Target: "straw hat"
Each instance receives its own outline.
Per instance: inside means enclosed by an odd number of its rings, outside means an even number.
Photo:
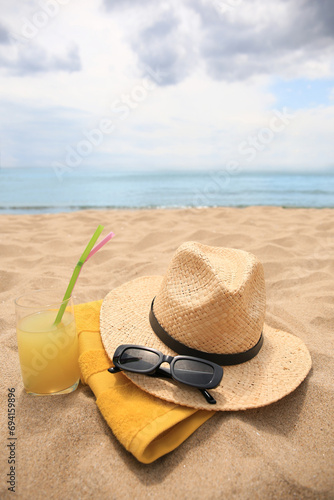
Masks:
[[[115,349],[121,344],[137,344],[155,348],[168,355],[189,354],[210,359],[224,366],[224,375],[219,387],[209,391],[217,401],[217,405],[208,405],[198,389],[164,379],[126,372],[122,372],[138,386],[152,395],[171,402],[200,409],[227,411],[261,407],[277,401],[297,388],[307,375],[311,367],[311,359],[308,349],[298,337],[270,327],[264,324],[266,300],[263,266],[255,256],[242,250],[207,246],[194,242],[186,242],[178,248],[164,277],[156,276],[138,278],[111,291],[104,300],[101,310],[100,326],[102,341],[108,355],[112,360]]]

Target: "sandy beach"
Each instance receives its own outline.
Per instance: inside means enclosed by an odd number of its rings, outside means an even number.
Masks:
[[[333,332],[334,322],[334,213],[332,209],[287,209],[272,207],[250,207],[245,209],[224,208],[169,210],[91,210],[68,213],[31,215],[1,215],[0,263],[1,409],[0,497],[27,499],[160,499],[329,499],[334,497],[334,440],[333,436],[334,366]],[[255,254],[264,265],[267,297],[266,321],[270,326],[293,334],[303,339],[311,354],[313,366],[309,375],[296,391],[270,406],[242,412],[219,412],[207,421],[178,448],[150,465],[141,464],[117,441],[98,409],[91,388],[82,385],[71,395],[41,398],[27,395],[22,386],[15,330],[14,299],[26,291],[54,286],[56,279],[65,290],[77,260],[98,224],[106,226],[103,235],[112,230],[117,236],[85,265],[75,289],[74,298],[75,304],[102,299],[114,288],[139,276],[163,275],[177,247],[185,241],[196,241],[210,245],[243,249]],[[16,494],[7,491],[8,455],[7,397],[8,388],[16,388],[16,427],[17,445]]]

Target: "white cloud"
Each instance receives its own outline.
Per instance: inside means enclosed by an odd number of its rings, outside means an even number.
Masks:
[[[259,150],[252,162],[239,152],[240,144],[267,128],[277,104],[275,95],[267,91],[274,76],[316,78],[333,76],[333,33],[331,29],[332,4],[325,1],[328,8],[326,14],[316,5],[308,0],[278,1],[261,2],[257,0],[236,2],[220,15],[213,0],[189,0],[165,2],[142,1],[138,2],[106,0],[99,5],[89,0],[68,0],[30,40],[13,41],[13,34],[21,34],[27,20],[32,23],[43,2],[13,0],[7,7],[0,29],[0,59],[2,63],[0,132],[2,147],[2,163],[9,165],[50,165],[54,161],[63,161],[68,147],[76,147],[89,131],[99,126],[102,119],[114,120],[115,129],[81,161],[83,165],[107,165],[132,168],[219,168],[231,160],[237,160],[244,169],[328,167],[332,162],[333,110],[331,106],[300,110],[293,121]],[[161,69],[162,73],[154,91],[147,91],[145,99],[134,101],[132,95],[145,78],[155,79],[147,72]],[[129,109],[124,121],[110,109],[115,101]],[[129,96],[134,104],[132,108],[125,103]],[[12,33],[12,41],[8,44],[8,33]]]
[[[165,75],[162,84],[166,85],[175,84],[186,78],[200,66],[205,67],[209,75],[217,80],[230,81],[243,80],[258,74],[273,74],[286,77],[301,77],[316,78],[328,76],[333,68],[334,28],[334,5],[332,0],[324,0],[324,5],[310,0],[269,0],[265,3],[261,0],[236,1],[226,0],[185,0],[181,2],[158,3],[148,2],[138,3],[134,6],[128,2],[113,2],[105,0],[105,2],[126,26],[126,39],[136,54],[140,62],[153,67],[160,66]],[[229,7],[221,12],[220,5]]]

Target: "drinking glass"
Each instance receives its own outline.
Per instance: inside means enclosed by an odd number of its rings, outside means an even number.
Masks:
[[[77,388],[80,377],[78,361],[78,339],[75,322],[73,301],[72,297],[63,302],[61,291],[52,289],[33,291],[21,296],[15,300],[17,340],[22,377],[25,390],[28,394],[37,395],[52,395],[71,393]],[[61,306],[65,309],[60,322],[56,325],[55,320]]]

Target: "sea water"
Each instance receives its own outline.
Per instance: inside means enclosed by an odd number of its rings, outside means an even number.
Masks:
[[[128,208],[132,209],[149,208],[212,207],[217,206],[243,207],[253,205],[267,205],[289,207],[334,207],[334,174],[291,174],[259,173],[247,174],[242,172],[210,171],[184,171],[118,172],[111,169],[73,169],[60,175],[53,168],[1,168],[0,173],[0,213],[43,213],[67,211],[90,208]]]

